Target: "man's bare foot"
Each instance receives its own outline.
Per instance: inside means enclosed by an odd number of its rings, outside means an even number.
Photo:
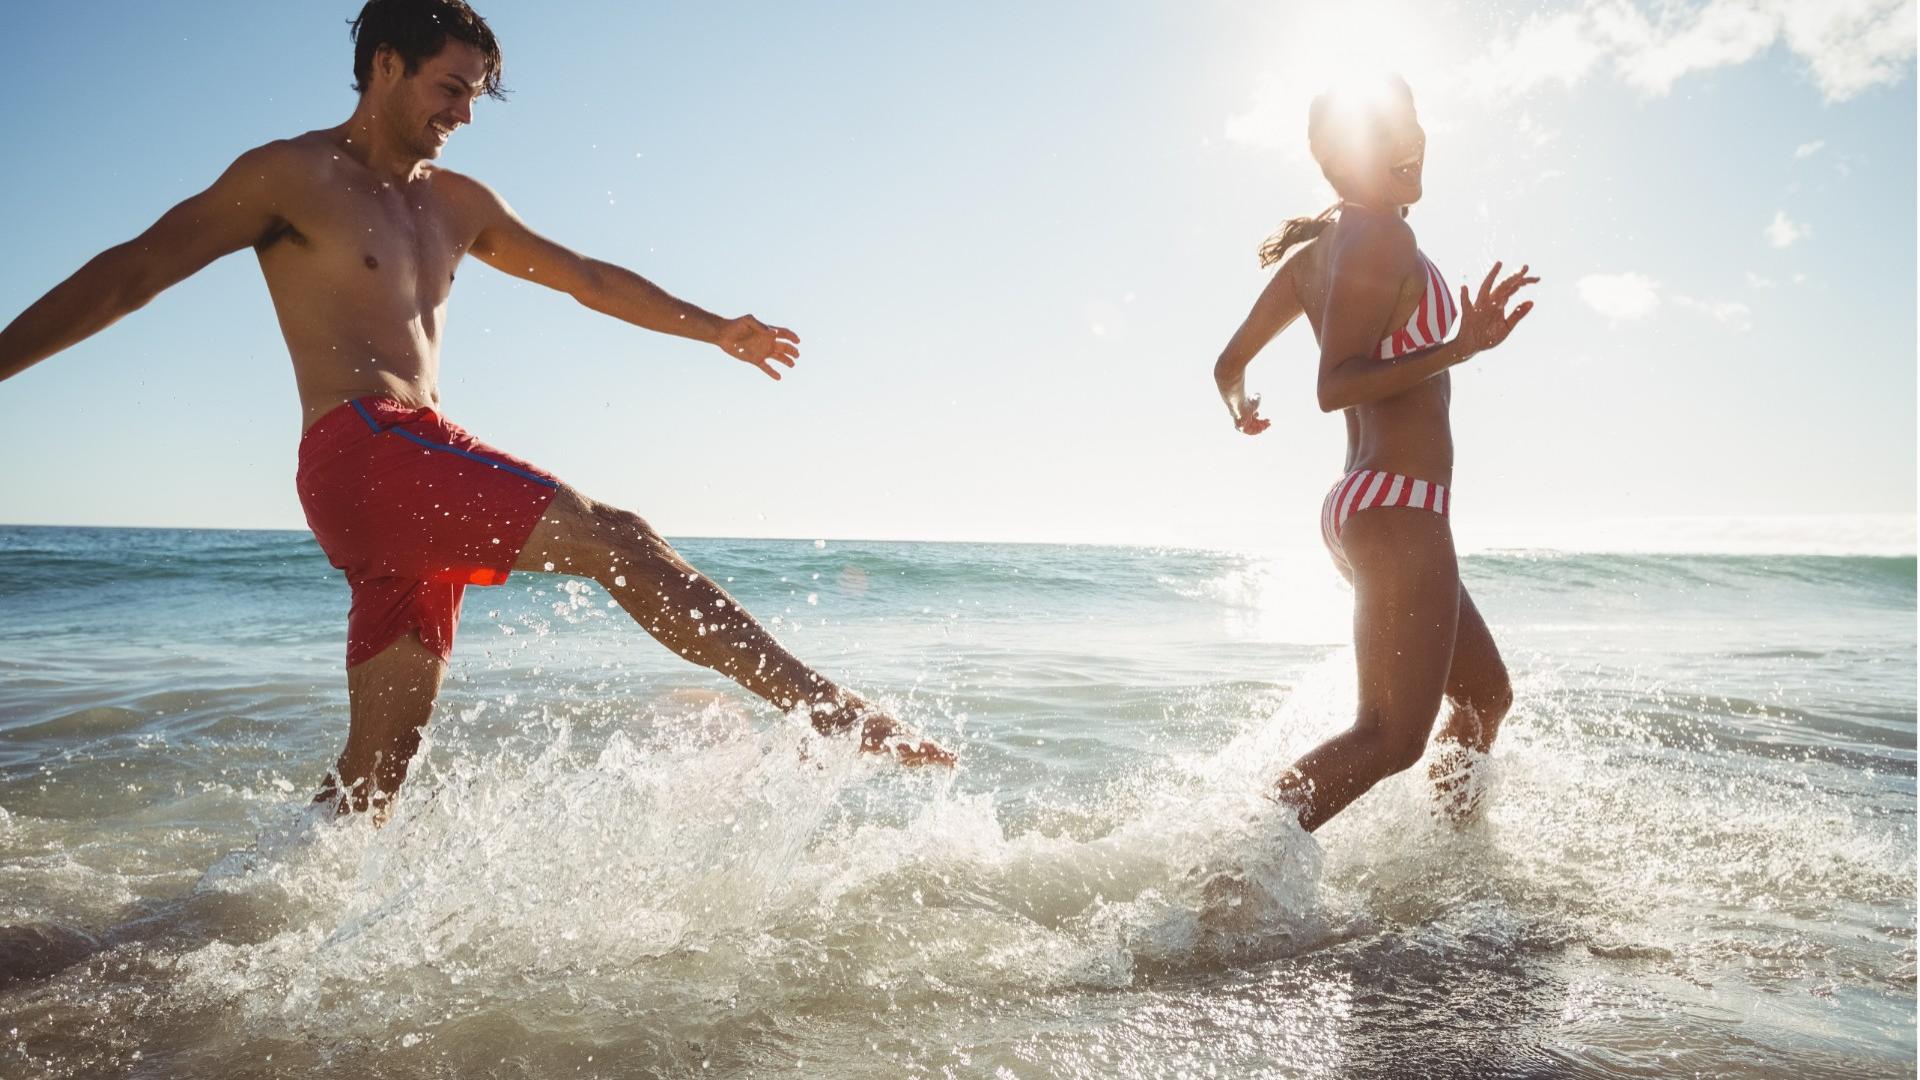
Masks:
[[[392,815],[398,792],[373,791],[369,796],[364,780],[356,782],[343,792],[336,773],[331,772],[323,780],[321,789],[311,801],[312,805],[327,805],[332,817],[336,820],[358,814],[371,813],[371,820],[376,829],[384,826]]]
[[[893,754],[905,766],[943,765],[950,768],[955,765],[956,756],[929,740],[913,741],[915,734],[884,714],[872,713],[866,716],[862,724],[861,750],[868,753]]]

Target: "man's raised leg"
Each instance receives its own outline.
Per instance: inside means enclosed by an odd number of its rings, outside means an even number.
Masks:
[[[599,582],[630,616],[665,646],[691,661],[719,672],[784,710],[809,705],[816,729],[829,733],[862,723],[862,748],[874,752],[894,752],[907,764],[951,763],[952,756],[930,742],[906,743],[896,722],[808,667],[784,647],[718,585],[690,565],[637,514],[592,501],[563,484],[519,556],[516,570],[582,575]]]
[[[348,669],[350,728],[346,747],[314,802],[333,804],[337,813],[361,812],[373,807],[377,821],[384,821],[428,723],[447,665],[421,643],[417,634],[409,631],[380,653]]]

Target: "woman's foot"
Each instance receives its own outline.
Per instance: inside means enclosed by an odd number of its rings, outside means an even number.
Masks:
[[[1468,825],[1480,819],[1484,811],[1488,754],[1457,742],[1443,742],[1438,745],[1439,750],[1427,772],[1434,788],[1435,815],[1445,817],[1458,827]]]

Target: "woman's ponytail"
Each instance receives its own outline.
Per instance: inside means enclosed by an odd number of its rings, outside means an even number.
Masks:
[[[1264,268],[1279,262],[1289,248],[1317,237],[1335,220],[1342,203],[1338,200],[1319,214],[1311,217],[1296,217],[1288,220],[1274,233],[1265,240],[1259,249],[1260,265]]]

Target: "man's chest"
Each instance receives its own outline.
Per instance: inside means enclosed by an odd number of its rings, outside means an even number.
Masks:
[[[325,282],[335,289],[351,292],[376,291],[436,306],[449,292],[457,265],[471,244],[471,231],[456,210],[424,183],[411,190],[363,181],[314,182],[284,206],[284,227],[261,244],[260,258],[266,272]]]

